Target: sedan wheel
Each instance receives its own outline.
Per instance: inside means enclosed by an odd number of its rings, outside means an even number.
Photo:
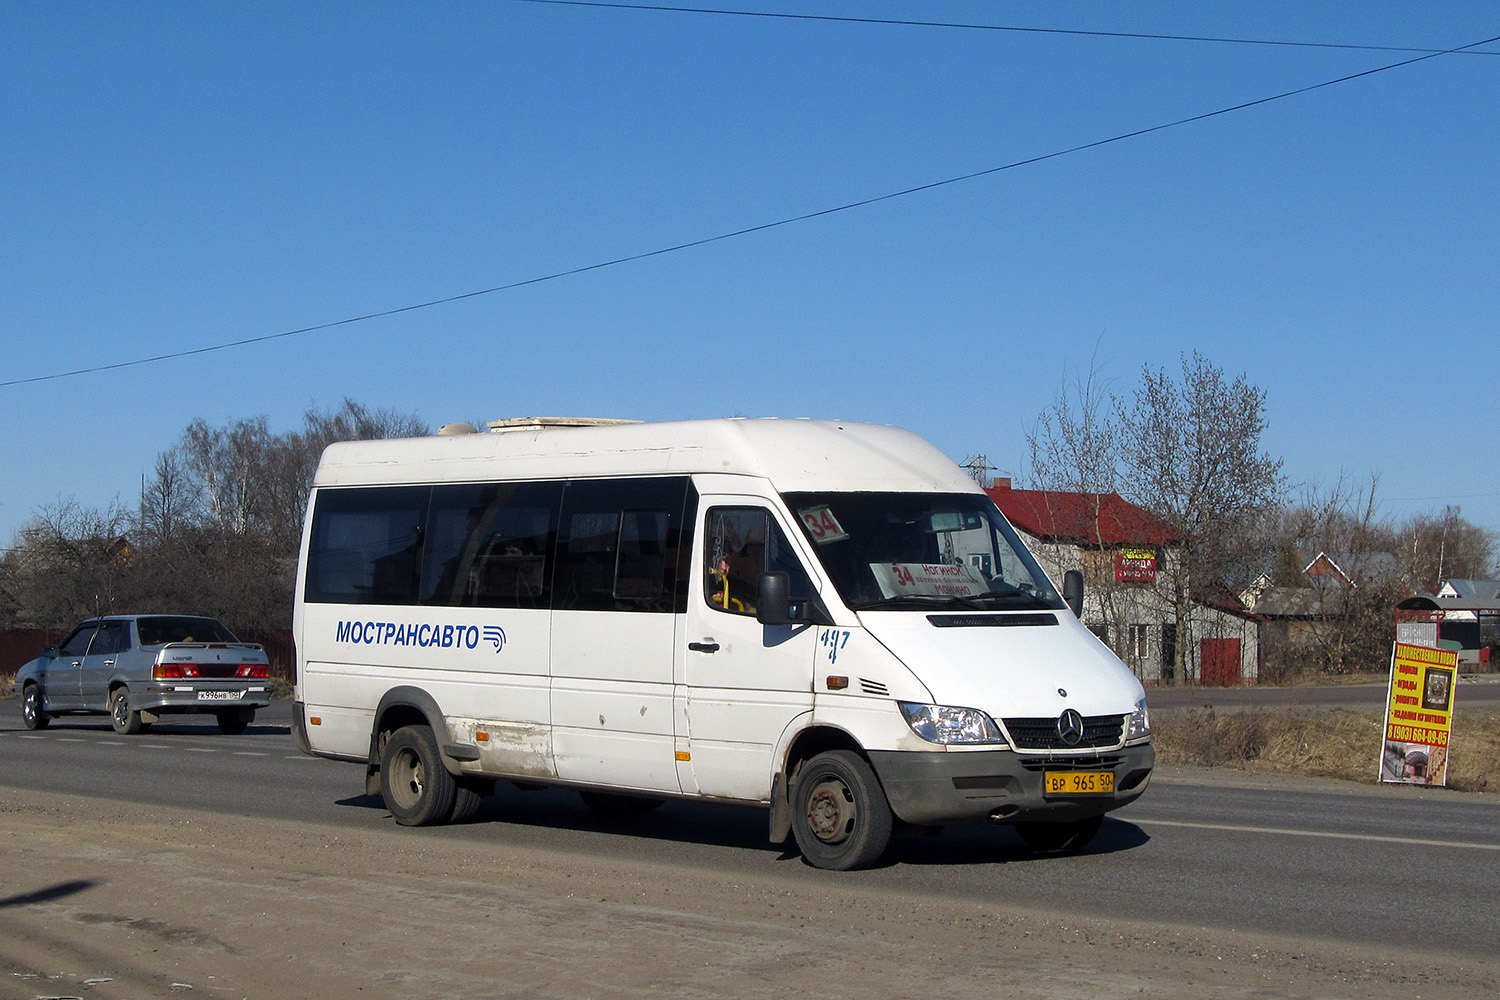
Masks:
[[[111,723],[116,733],[124,735],[134,735],[140,733],[144,727],[139,712],[132,708],[128,691],[125,687],[119,687],[111,694],[110,705]]]
[[[26,728],[30,730],[37,730],[45,728],[50,722],[51,716],[44,711],[40,687],[34,683],[25,685],[21,702],[23,721]]]

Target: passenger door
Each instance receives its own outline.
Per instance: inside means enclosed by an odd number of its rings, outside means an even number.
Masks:
[[[566,485],[558,534],[551,631],[551,717],[555,768],[559,778],[643,791],[678,792],[674,713],[674,652],[681,613],[687,602],[686,550],[691,537],[682,529],[690,482],[683,477],[653,479],[572,481]]]
[[[788,572],[793,598],[810,598],[814,588],[798,548],[788,541],[792,534],[767,505],[757,498],[720,495],[703,497],[694,561],[696,577],[688,608],[682,713],[687,729],[687,761],[679,766],[683,788],[711,796],[757,801],[769,799],[777,743],[798,716],[811,712],[816,630],[806,625],[766,626],[756,621],[755,595],[759,574],[769,569]]]
[[[130,622],[118,620],[107,620],[100,623],[79,669],[80,697],[85,707],[97,710],[107,710],[108,681],[115,673],[119,655],[130,649]]]
[[[47,709],[81,708],[80,685],[80,672],[90,643],[97,631],[99,623],[94,620],[81,625],[58,647],[59,655],[51,660],[46,669],[42,684]]]

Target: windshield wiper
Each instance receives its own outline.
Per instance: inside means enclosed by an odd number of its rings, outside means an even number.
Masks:
[[[1035,592],[1016,588],[1007,588],[973,596],[969,600],[979,605],[1008,604],[1019,598],[1031,602],[1034,606],[1046,608],[1054,608],[1053,604]]]

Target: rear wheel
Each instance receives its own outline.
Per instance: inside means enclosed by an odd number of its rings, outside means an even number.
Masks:
[[[23,723],[28,730],[39,730],[47,727],[51,720],[51,716],[43,710],[43,704],[41,690],[36,683],[25,684],[22,695],[21,704]]]
[[[115,732],[124,735],[136,735],[145,729],[139,711],[132,708],[128,689],[119,686],[110,695],[110,712],[111,722]]]
[[[448,822],[454,815],[458,792],[457,782],[444,766],[436,740],[428,726],[405,726],[389,736],[381,755],[381,792],[386,805],[398,823],[409,826],[437,825]],[[469,807],[470,813],[477,804],[476,800]]]
[[[844,749],[820,753],[803,764],[792,789],[792,828],[797,843],[806,860],[818,868],[845,870],[869,866],[883,856],[891,837],[893,819],[887,799],[870,765],[858,754]]]
[[[1016,831],[1032,850],[1042,852],[1074,852],[1082,850],[1100,830],[1104,817],[1100,815],[1086,820],[1061,823],[1020,823],[1015,825]]]

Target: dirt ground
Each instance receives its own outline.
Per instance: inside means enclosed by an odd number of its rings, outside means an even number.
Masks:
[[[653,996],[671,998],[904,998],[936,994],[956,998],[1243,997],[1251,998],[1494,997],[1500,990],[1500,963],[1466,963],[1214,931],[1085,920],[991,904],[947,903],[791,875],[732,876],[632,861],[571,867],[547,850],[393,836],[303,823],[236,817],[0,788],[0,998],[146,998],[418,998],[468,995],[535,1000]]]

